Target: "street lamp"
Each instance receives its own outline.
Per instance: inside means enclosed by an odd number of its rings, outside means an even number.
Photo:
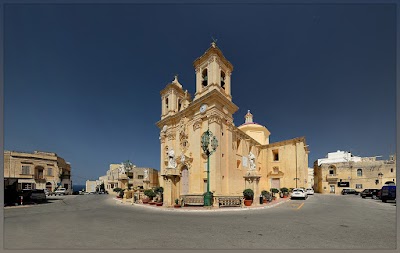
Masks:
[[[209,129],[203,133],[201,139],[201,145],[204,152],[207,156],[207,191],[204,196],[204,206],[211,206],[211,193],[209,189],[209,182],[210,184],[209,175],[210,170],[209,167],[209,158],[215,151],[218,146],[218,142],[217,138],[213,135],[211,131]],[[211,138],[211,146],[212,150],[209,149],[210,141]]]

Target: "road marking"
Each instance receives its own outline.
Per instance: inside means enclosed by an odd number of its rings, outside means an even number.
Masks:
[[[297,210],[301,208],[304,204],[303,202],[297,209]]]

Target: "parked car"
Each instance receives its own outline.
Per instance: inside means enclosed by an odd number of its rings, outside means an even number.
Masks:
[[[59,188],[54,192],[56,196],[59,195],[66,195],[67,191],[65,188]]]
[[[360,193],[354,189],[343,189],[341,192],[342,195],[346,195],[351,194],[357,195]]]
[[[302,189],[298,188],[295,188],[291,194],[291,199],[300,198],[301,198],[305,200],[309,197],[308,196],[306,192]]]
[[[32,202],[45,202],[47,201],[46,198],[45,190],[41,189],[35,189],[31,191],[31,193],[30,198]]]
[[[381,189],[378,189],[376,194],[375,199],[381,199]]]
[[[307,188],[306,191],[307,195],[314,195],[314,190],[311,188]]]
[[[382,187],[381,192],[381,198],[382,202],[387,202],[387,200],[396,200],[396,184],[395,186],[394,182],[388,181],[390,182],[386,182],[384,186]]]
[[[379,189],[364,189],[360,194],[361,197],[364,198],[368,197],[373,198],[375,197]]]
[[[44,192],[46,196],[47,196],[51,195],[51,191],[47,189],[44,189]]]

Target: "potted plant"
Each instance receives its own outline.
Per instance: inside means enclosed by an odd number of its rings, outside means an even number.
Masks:
[[[162,203],[163,201],[163,187],[159,186],[161,187],[156,187],[154,190],[154,192],[158,195],[159,195],[158,201]]]
[[[264,190],[261,192],[261,194],[263,197],[263,203],[267,203],[269,198],[270,193],[268,191]]]
[[[179,199],[175,199],[175,203],[174,208],[179,208],[182,206],[180,205],[179,204]]]
[[[280,192],[279,191],[277,188],[271,188],[270,190],[272,193],[272,197],[274,201],[276,198],[275,194]]]
[[[156,193],[151,189],[146,190],[144,191],[144,195],[145,195],[149,198],[149,202],[147,202],[151,205],[153,205],[156,203],[152,201],[154,200],[153,199],[156,195]]]
[[[118,193],[117,196],[117,198],[122,198],[123,196],[123,189],[116,187],[118,188],[114,188],[113,191]]]
[[[288,188],[284,187],[280,189],[282,194],[283,198],[287,198],[289,194],[289,192]]]
[[[244,202],[245,206],[251,206],[251,205],[253,201],[254,193],[252,189],[246,189],[243,191],[244,199],[245,199]]]

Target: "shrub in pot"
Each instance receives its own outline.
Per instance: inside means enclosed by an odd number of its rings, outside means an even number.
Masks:
[[[144,191],[144,195],[146,195],[149,199],[150,203],[155,203],[152,201],[153,199],[156,195],[156,193],[151,189],[146,190]]]
[[[276,199],[275,194],[280,192],[279,191],[277,188],[272,188],[269,190],[273,193],[272,194],[273,199]]]
[[[282,193],[282,197],[287,198],[289,194],[289,192],[288,188],[284,187],[280,189],[281,193]]]
[[[175,203],[174,207],[177,208],[181,207],[181,205],[179,205],[179,199],[175,199]]]
[[[251,189],[245,189],[243,192],[244,200],[245,198],[244,202],[245,206],[251,206],[251,205],[253,201],[254,195],[254,191]]]

